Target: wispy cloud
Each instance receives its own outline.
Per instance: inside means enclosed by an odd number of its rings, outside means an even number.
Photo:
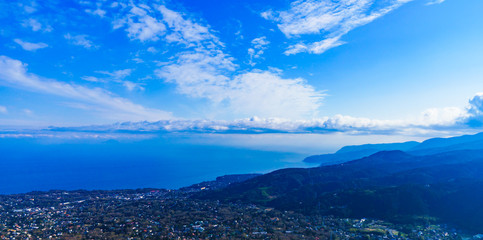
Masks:
[[[66,39],[70,41],[69,42],[75,45],[81,46],[87,49],[95,48],[99,47],[90,40],[88,39],[88,35],[72,35],[69,33],[68,33],[64,35],[65,40]]]
[[[368,0],[343,0],[339,1],[321,0],[299,0],[291,3],[290,9],[283,11],[277,11],[269,10],[261,14],[265,19],[275,21],[279,29],[289,38],[291,38],[306,34],[320,34],[324,38],[320,41],[309,43],[299,42],[289,47],[285,53],[288,55],[302,52],[306,52],[320,54],[331,48],[342,45],[340,38],[353,29],[371,22],[383,16],[406,3],[413,0],[390,0],[386,1]]]
[[[133,91],[137,89],[142,90],[140,91],[144,91],[146,89],[138,83],[133,82],[129,81],[122,81],[122,85],[129,91]]]
[[[147,50],[148,52],[152,53],[156,53],[159,51],[157,49],[153,47],[149,47]]]
[[[162,36],[164,41],[178,43],[182,43],[186,45],[192,46],[192,44],[207,40],[214,40],[215,38],[210,32],[208,28],[188,19],[184,19],[180,13],[171,10],[162,5],[153,8],[144,4],[137,4],[131,3],[128,8],[128,13],[117,18],[113,23],[114,30],[126,26],[126,30],[129,38],[144,41],[158,41]]]
[[[300,78],[291,79],[281,77],[279,72],[254,70],[253,71],[235,76],[226,89],[225,99],[229,101],[231,110],[246,115],[250,114],[255,115],[269,117],[299,118],[300,117],[313,117],[317,112],[324,94],[316,90],[304,80]]]
[[[116,70],[111,72],[107,71],[96,71],[96,73],[104,75],[107,75],[107,77],[84,76],[83,75],[82,79],[90,82],[95,82],[106,83],[113,82],[118,83],[124,86],[127,90],[132,91],[137,89],[142,90],[144,90],[144,86],[143,88],[139,83],[137,83],[130,81],[125,80],[126,77],[130,76],[133,70],[134,69],[123,69],[119,70]]]
[[[152,11],[150,7],[143,5],[139,7],[131,3],[131,8],[128,14],[125,15],[114,21],[113,24],[114,29],[120,28],[124,26],[127,26],[126,30],[129,38],[138,40],[143,41],[155,41],[159,40],[159,37],[165,34],[166,27],[164,23],[154,17],[149,15],[149,12]]]
[[[99,73],[110,76],[111,77],[114,79],[119,79],[117,80],[123,79],[131,74],[133,70],[131,69],[120,69],[122,70],[117,70],[112,72],[106,71],[96,71]]]
[[[36,50],[48,47],[48,45],[44,43],[34,43],[22,41],[21,39],[14,39],[14,42],[20,45],[24,50],[31,51],[36,51]]]
[[[104,79],[98,78],[99,77],[89,76],[84,76],[80,78],[86,81],[93,82],[105,82]]]
[[[298,43],[294,45],[288,47],[288,49],[283,53],[286,55],[290,55],[299,53],[303,52],[307,52],[317,54],[321,54],[330,49],[344,44],[345,43],[339,40],[341,36],[337,36],[332,38],[328,38],[318,42],[314,42],[310,44]]]
[[[446,0],[431,0],[425,5],[429,5],[440,4],[442,3]]]
[[[37,11],[38,4],[34,1],[30,1],[29,4],[19,3],[19,6],[23,7],[24,11],[29,14],[33,13]]]
[[[40,23],[37,19],[31,18],[23,20],[22,25],[24,27],[29,28],[33,31],[36,32],[42,30],[45,32],[50,32],[53,30],[51,26],[49,25]]]
[[[102,18],[103,17],[104,17],[106,13],[107,12],[99,8],[98,8],[94,10],[90,9],[86,9],[85,12],[90,13],[88,14],[96,15]]]
[[[267,37],[258,37],[260,38],[256,38],[251,41],[252,47],[248,49],[249,59],[249,64],[253,66],[257,63],[254,62],[254,60],[260,58],[264,53],[264,52],[267,48],[267,46],[271,43],[265,38]]]
[[[133,103],[127,99],[115,96],[111,93],[105,90],[98,88],[89,88],[75,84],[71,84],[55,80],[43,78],[27,72],[26,65],[20,61],[4,56],[0,56],[0,83],[6,85],[30,91],[58,96],[73,100],[87,104],[92,110],[100,113],[107,118],[133,120],[156,120],[173,118],[170,113],[156,109],[152,109]]]
[[[0,113],[4,114],[8,113],[7,107],[3,106],[0,105]]]
[[[36,19],[30,18],[31,19],[24,20],[22,25],[25,27],[28,27],[32,29],[32,31],[38,31],[42,28],[42,24],[37,21]]]
[[[223,99],[216,96],[223,93],[223,87],[226,86],[230,79],[222,74],[225,72],[235,71],[235,66],[227,55],[220,51],[200,50],[195,50],[197,51],[185,52],[178,55],[176,61],[165,65],[156,71],[157,76],[162,78],[169,82],[176,84],[180,93],[196,97],[201,97],[208,98],[219,103]]]
[[[173,11],[169,9],[164,6],[160,6],[158,9],[161,13],[165,22],[171,31],[166,37],[167,42],[173,42],[182,43],[188,46],[191,46],[191,44],[198,43],[208,40],[218,43],[218,39],[214,35],[210,33],[209,28],[201,25],[189,19],[185,19],[180,13]]]

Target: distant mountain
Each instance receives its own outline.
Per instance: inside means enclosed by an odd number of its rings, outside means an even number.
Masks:
[[[353,146],[346,146],[342,148],[335,153],[331,154],[324,154],[320,155],[310,156],[304,159],[305,162],[316,163],[320,163],[323,165],[330,165],[349,161],[365,157],[381,151],[397,150],[406,151],[420,144],[419,142],[411,141],[412,142],[398,143],[376,144],[369,144]]]
[[[304,169],[283,169],[239,183],[233,184],[221,190],[198,193],[197,197],[232,202],[240,201],[259,204],[284,210],[292,210],[310,214],[336,215],[342,217],[358,217],[381,218],[389,221],[406,223],[439,221],[454,224],[471,231],[483,231],[481,223],[483,216],[483,197],[483,150],[460,150],[420,156],[400,151],[382,151],[366,157],[340,164]]]
[[[380,151],[385,151],[398,150],[407,152],[413,155],[428,155],[451,151],[460,150],[483,149],[483,133],[479,133],[474,135],[468,135],[446,138],[434,138],[426,140],[420,143],[415,141],[400,143],[370,144],[351,146],[346,146],[332,154],[326,154],[310,156],[304,159],[305,162],[315,163],[319,163],[323,166],[346,162],[352,160],[358,159],[369,156]]]
[[[483,149],[483,133],[479,133],[474,135],[467,135],[455,137],[447,138],[434,138],[426,140],[419,144],[409,150],[412,154],[423,155],[433,154],[435,153],[451,151],[457,150],[476,149]]]

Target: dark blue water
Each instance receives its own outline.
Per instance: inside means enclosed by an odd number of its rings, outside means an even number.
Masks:
[[[127,189],[152,187],[157,188],[168,188],[172,189],[215,178],[227,174],[250,173],[263,173],[282,168],[307,166],[300,162],[304,156],[292,153],[261,151],[230,147],[197,145],[180,143],[171,143],[165,140],[149,140],[121,143],[114,141],[102,142],[48,143],[41,141],[29,139],[0,139],[0,194],[19,193],[40,190],[60,189],[64,190],[87,189]]]

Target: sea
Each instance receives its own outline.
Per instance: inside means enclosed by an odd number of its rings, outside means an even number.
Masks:
[[[205,144],[173,143],[169,141],[147,140],[130,142],[108,141],[49,142],[32,139],[0,139],[0,194],[11,194],[35,191],[62,190],[99,190],[155,188],[175,189],[208,180],[213,180],[218,176],[229,174],[258,173],[267,173],[281,168],[304,167],[311,167],[315,166],[303,162],[304,154],[290,152],[257,150],[240,147],[220,146]]]

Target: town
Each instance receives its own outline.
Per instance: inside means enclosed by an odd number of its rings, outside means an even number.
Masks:
[[[307,216],[291,211],[283,211],[244,203],[224,203],[217,201],[208,201],[190,198],[195,191],[192,187],[178,190],[148,189],[100,191],[54,191],[9,195],[0,195],[0,239],[463,239],[459,232],[446,226],[435,225],[419,226],[400,226],[377,220],[365,219],[346,219],[327,216]],[[208,187],[200,186],[199,191]]]

